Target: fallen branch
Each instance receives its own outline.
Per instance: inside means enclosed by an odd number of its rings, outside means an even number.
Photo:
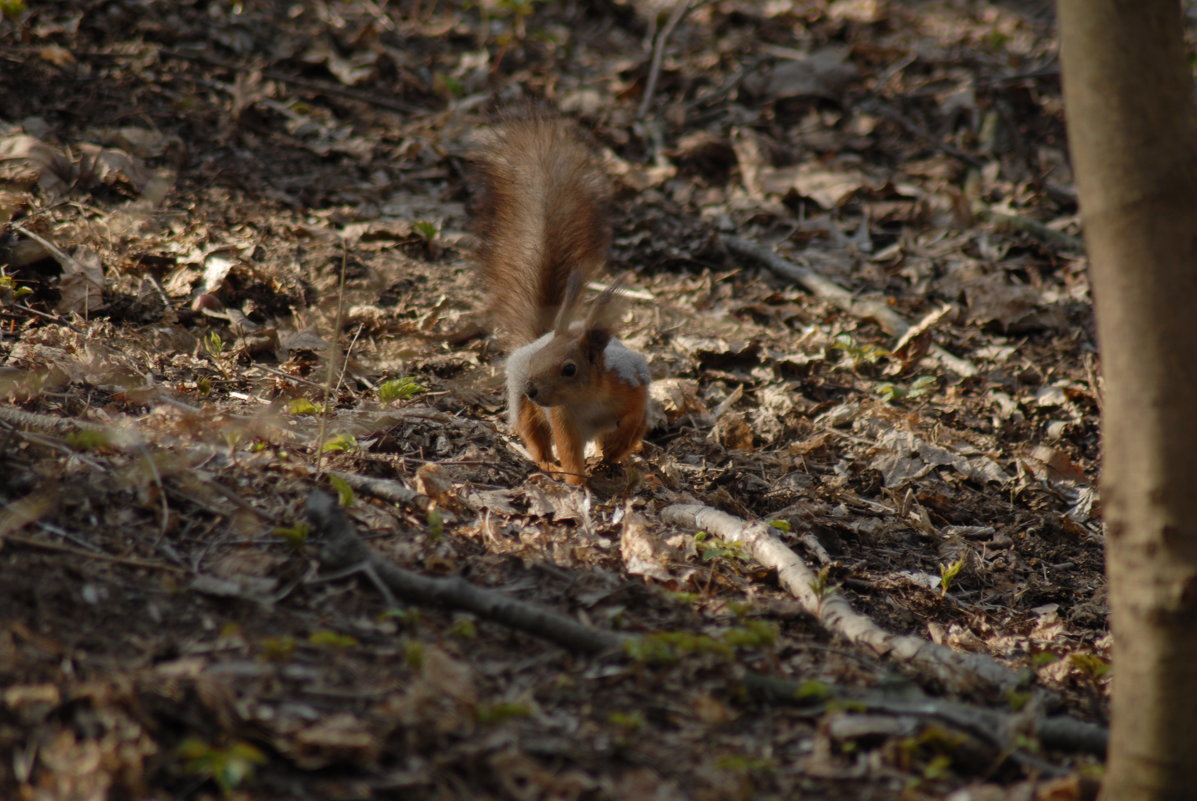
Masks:
[[[429,507],[430,501],[429,497],[409,488],[398,481],[367,476],[341,471],[328,471],[328,475],[337,477],[342,480],[350,487],[356,491],[365,493],[389,502],[419,509],[425,512]]]
[[[370,549],[359,536],[354,525],[330,496],[315,490],[308,497],[306,509],[310,524],[325,537],[317,557],[326,570],[342,570],[358,566],[368,571],[397,596],[412,601],[437,604],[469,611],[486,620],[491,620],[552,642],[573,651],[592,654],[618,651],[629,638],[625,635],[592,628],[556,611],[511,598],[497,592],[481,588],[458,577],[427,577],[399,567]]]
[[[1028,217],[1001,212],[987,207],[979,207],[974,212],[979,219],[993,223],[1000,228],[1026,233],[1048,244],[1077,253],[1085,253],[1084,246],[1081,238],[1053,229],[1038,221]]]
[[[855,316],[874,320],[885,331],[900,341],[911,328],[909,323],[882,301],[857,298],[853,293],[818,273],[782,257],[760,244],[733,235],[724,235],[721,240],[729,250],[739,255],[755,259],[774,272],[798,283],[816,296],[824,299],[846,312]],[[947,367],[959,375],[967,377],[976,375],[979,371],[971,362],[956,356],[940,346],[932,345],[929,350]]]
[[[713,508],[694,504],[678,504],[661,510],[661,519],[667,523],[709,531],[723,539],[741,541],[757,561],[778,571],[780,581],[798,600],[805,610],[829,630],[856,644],[867,646],[878,654],[909,665],[956,692],[1003,697],[1022,685],[1021,677],[988,656],[957,652],[919,637],[888,632],[867,617],[853,610],[848,602],[832,589],[816,589],[820,584],[814,572],[763,523],[749,523]]]
[[[902,687],[896,690],[857,689],[819,683],[816,691],[807,683],[756,674],[746,674],[743,684],[750,694],[767,703],[819,708],[830,702],[850,711],[931,720],[971,735],[1003,752],[1013,752],[1017,747],[1015,735],[1024,734],[1036,736],[1044,749],[1088,753],[1104,757],[1108,743],[1108,731],[1105,727],[1067,716],[1028,717],[1020,714],[984,708],[929,696],[912,687]]]

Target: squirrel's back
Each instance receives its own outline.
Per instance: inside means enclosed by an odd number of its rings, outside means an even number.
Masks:
[[[556,311],[562,302],[571,272],[577,272],[583,281],[590,279],[605,263],[611,235],[607,214],[610,187],[594,153],[567,121],[545,116],[531,116],[506,122],[484,135],[481,148],[474,154],[480,180],[473,215],[478,257],[493,325],[510,348],[525,344],[551,330]]]

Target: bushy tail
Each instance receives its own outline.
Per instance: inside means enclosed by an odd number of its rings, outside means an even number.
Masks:
[[[518,347],[551,330],[572,272],[578,272],[582,281],[590,280],[606,261],[611,235],[607,214],[610,192],[608,183],[595,154],[569,122],[548,116],[531,115],[504,122],[483,135],[481,148],[474,154],[479,182],[472,216],[476,247],[493,326],[509,348]]]

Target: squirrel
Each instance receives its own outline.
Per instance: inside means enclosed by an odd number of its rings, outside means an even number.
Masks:
[[[612,336],[617,318],[617,280],[584,309],[581,300],[583,288],[604,266],[612,234],[607,216],[610,188],[595,154],[570,124],[558,118],[536,114],[506,121],[482,135],[481,147],[473,154],[479,182],[472,215],[477,261],[488,300],[488,311],[500,340],[511,350],[505,370],[509,421],[539,468],[574,485],[585,483],[585,444],[596,441],[604,463],[615,463],[639,448],[645,434],[648,386],[652,380],[646,359]]]

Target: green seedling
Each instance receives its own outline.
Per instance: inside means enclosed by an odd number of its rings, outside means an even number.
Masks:
[[[444,528],[443,517],[439,509],[433,508],[427,512],[427,532],[429,540],[431,544],[437,544],[442,540],[444,533]]]
[[[110,440],[106,433],[101,431],[87,429],[72,432],[65,437],[66,442],[69,446],[78,451],[99,451],[107,449],[110,445]]]
[[[618,727],[628,733],[634,732],[643,728],[646,722],[643,714],[637,711],[629,712],[622,712],[617,711],[609,713],[607,721],[613,725]]]
[[[748,557],[744,550],[743,542],[737,541],[725,541],[704,531],[695,533],[695,542],[706,546],[700,549],[700,558],[704,561],[710,561],[718,559],[723,559],[743,561],[748,561]]]
[[[1006,693],[1007,702],[1011,710],[1016,712],[1022,709],[1030,702],[1034,693],[1011,689]]]
[[[418,640],[412,639],[406,639],[403,645],[405,662],[412,671],[419,670],[423,667],[425,659],[424,644]]]
[[[932,390],[937,379],[933,376],[924,375],[916,378],[911,383],[909,387],[903,387],[899,385],[887,382],[878,384],[877,391],[886,403],[892,403],[897,400],[917,398],[927,394]]]
[[[1044,651],[1034,655],[1031,660],[1033,665],[1037,668],[1045,667],[1059,661],[1059,656],[1053,652]]]
[[[790,532],[792,529],[788,521],[778,519],[767,522],[769,526],[784,532]]]
[[[940,564],[940,578],[941,596],[946,596],[954,580],[964,567],[966,562],[966,557],[962,556],[955,561],[947,565]]]
[[[290,662],[297,648],[297,642],[293,637],[289,636],[269,637],[263,639],[261,643],[261,658],[266,661],[277,662]]]
[[[412,223],[412,229],[415,234],[427,242],[431,241],[439,235],[440,231],[440,227],[438,223],[431,221],[417,221]]]
[[[821,602],[836,592],[839,585],[829,581],[830,565],[825,565],[819,570],[810,584],[811,590]]]
[[[325,441],[321,448],[322,451],[329,452],[347,452],[357,450],[359,446],[354,436],[350,434],[339,434]]]
[[[387,403],[397,400],[407,400],[427,391],[427,388],[421,385],[411,378],[402,378],[386,381],[380,386],[378,392],[380,401]]]
[[[225,748],[215,747],[196,737],[188,737],[179,744],[174,753],[185,762],[183,768],[186,773],[213,780],[225,795],[230,794],[244,782],[252,779],[255,766],[266,763],[266,759],[262,752],[248,743],[236,742]]]
[[[754,620],[727,630],[722,636],[722,641],[733,648],[758,650],[772,647],[775,643],[779,634],[776,624],[766,621]]]
[[[355,647],[359,644],[358,640],[351,636],[325,629],[319,629],[310,634],[308,640],[310,644],[316,647],[334,650],[346,650]]]
[[[414,607],[410,608],[392,608],[387,610],[380,615],[380,619],[396,621],[406,629],[413,630],[418,627],[422,620],[422,615],[419,609]]]
[[[841,334],[836,336],[832,347],[842,353],[845,360],[850,368],[855,369],[862,365],[873,365],[890,355],[888,351],[878,346],[866,343],[861,345],[850,334]]]
[[[356,501],[356,496],[352,487],[342,478],[336,475],[328,475],[330,485],[337,493],[340,506],[344,508],[350,507]]]
[[[0,298],[10,295],[11,299],[16,300],[33,293],[32,289],[28,287],[18,285],[13,277],[6,275],[0,275]],[[0,9],[3,9],[3,0],[0,0]]]
[[[294,526],[288,527],[276,527],[273,532],[273,535],[283,540],[293,547],[298,548],[308,541],[310,534],[310,528],[308,524],[304,522],[300,522]]]
[[[527,704],[519,702],[501,702],[496,704],[481,704],[476,708],[475,716],[478,723],[484,725],[491,725],[500,723],[510,719],[531,717],[531,709]]]
[[[831,692],[827,685],[821,682],[814,680],[809,680],[802,683],[795,691],[793,696],[794,700],[800,703],[817,703],[825,701],[831,698]]]
[[[478,635],[476,625],[473,619],[469,617],[459,617],[453,623],[449,630],[449,635],[462,640],[476,640]]]
[[[296,416],[305,415],[319,415],[324,409],[323,405],[318,405],[305,398],[295,398],[287,402],[287,412],[292,415]]]
[[[214,358],[218,358],[223,354],[225,346],[224,341],[217,332],[213,331],[208,333],[201,338],[202,345],[207,353]]]
[[[625,643],[625,650],[632,659],[643,664],[660,664],[667,665],[676,664],[683,656],[696,653],[714,653],[729,659],[734,655],[734,649],[726,643],[707,635],[696,635],[689,632],[673,631],[652,633],[631,639]]]
[[[1079,669],[1089,680],[1095,684],[1109,672],[1110,666],[1107,662],[1094,654],[1078,652],[1069,655],[1068,660],[1071,665]]]

